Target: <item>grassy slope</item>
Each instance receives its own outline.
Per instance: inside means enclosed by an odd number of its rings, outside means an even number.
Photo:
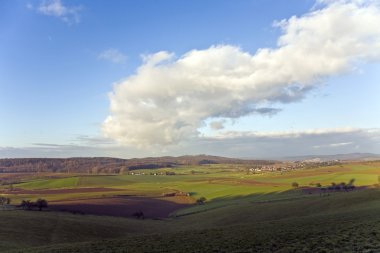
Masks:
[[[45,189],[66,188],[74,188],[78,185],[79,177],[66,177],[68,178],[48,179],[39,179],[32,181],[19,184],[16,185],[16,187],[26,189]]]
[[[248,252],[261,251],[284,252],[312,252],[352,252],[377,252],[380,248],[380,190],[373,189],[347,193],[336,193],[328,197],[321,197],[317,196],[304,198],[300,197],[286,200],[274,200],[267,202],[256,202],[255,196],[245,197],[241,199],[225,199],[223,207],[207,210],[194,214],[164,221],[146,220],[142,221],[107,217],[85,216],[78,217],[74,215],[32,212],[8,212],[7,216],[1,216],[0,220],[2,224],[0,238],[3,249],[20,248],[14,252],[141,252],[165,250],[170,252],[239,251]],[[17,243],[22,233],[25,239],[22,244]],[[38,247],[27,249],[25,247],[51,244],[50,246]],[[22,225],[26,223],[29,229],[25,230]]]
[[[103,239],[108,238],[114,238],[145,233],[159,232],[163,226],[162,221],[154,221],[142,222],[138,220],[117,218],[104,216],[96,216],[86,215],[86,216],[52,212],[26,211],[1,211],[0,221],[2,225],[0,229],[0,249],[4,250],[61,243],[70,243]]]

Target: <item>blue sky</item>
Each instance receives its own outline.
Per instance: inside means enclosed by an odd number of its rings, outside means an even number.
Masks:
[[[309,153],[328,154],[346,152],[380,152],[379,136],[380,120],[379,116],[380,72],[379,58],[365,53],[352,55],[345,66],[338,70],[328,70],[310,74],[313,78],[312,84],[303,85],[308,88],[307,92],[298,92],[299,98],[284,100],[267,96],[263,98],[253,95],[241,99],[245,92],[233,94],[238,100],[219,100],[202,90],[206,99],[204,108],[216,106],[218,100],[225,109],[203,113],[204,109],[193,109],[189,120],[161,113],[167,107],[162,100],[161,89],[174,89],[168,92],[178,98],[187,97],[196,108],[197,99],[187,84],[183,87],[179,76],[173,84],[165,86],[169,79],[165,77],[162,82],[151,81],[142,91],[129,90],[140,82],[133,83],[131,76],[146,80],[139,70],[148,60],[141,59],[162,51],[175,54],[174,60],[168,58],[167,67],[175,69],[179,59],[187,59],[187,54],[193,50],[204,51],[205,61],[212,46],[220,46],[215,54],[236,54],[238,59],[243,56],[235,48],[255,59],[256,51],[261,48],[279,49],[278,40],[281,35],[290,33],[290,29],[274,27],[274,22],[297,16],[301,25],[301,18],[309,13],[326,9],[326,15],[332,15],[350,4],[358,10],[369,7],[350,1],[329,1],[293,0],[289,1],[271,0],[229,1],[161,1],[37,1],[0,1],[0,157],[95,156],[99,155],[124,157],[174,154],[172,155],[207,153],[221,155],[262,157],[296,155]],[[132,113],[142,108],[134,108],[132,93],[160,107],[154,112],[156,116],[135,119]],[[222,94],[229,91],[233,83],[223,82]],[[189,108],[182,107],[174,112],[179,115],[190,112]],[[375,30],[367,32],[378,41],[380,35]],[[289,141],[297,144],[291,152],[287,147]],[[261,113],[263,108],[276,109],[271,113]],[[212,88],[203,85],[205,81],[200,76],[201,89]],[[300,45],[299,39],[293,38],[290,44]],[[167,71],[154,66],[149,71]],[[249,108],[249,112],[236,114],[235,110],[242,111]],[[104,123],[109,116],[113,119],[111,123]],[[373,9],[378,7],[378,1],[373,1]],[[231,67],[235,69],[244,65],[240,63]],[[158,80],[163,75],[158,73],[154,80]],[[196,71],[192,67],[183,73]],[[363,35],[347,34],[355,38]],[[205,148],[204,142],[213,143]],[[122,91],[117,91],[116,87],[124,87]],[[114,99],[109,97],[110,92],[115,95]],[[115,108],[110,108],[110,103],[116,104]],[[208,69],[202,67],[203,74]],[[275,135],[277,143],[272,143]]]

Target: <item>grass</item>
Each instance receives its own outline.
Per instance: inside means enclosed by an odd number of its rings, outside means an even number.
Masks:
[[[9,249],[20,248],[53,244],[65,242],[70,243],[93,240],[97,240],[105,238],[112,238],[124,236],[128,234],[136,234],[137,229],[139,233],[141,233],[149,231],[139,224],[142,222],[134,220],[121,219],[110,217],[106,217],[71,215],[63,213],[45,212],[32,211],[28,212],[22,211],[3,211],[1,215],[2,228],[0,230],[0,249]],[[154,220],[149,225],[151,231],[159,231],[155,228]]]
[[[19,188],[28,189],[49,189],[70,188],[74,188],[78,185],[79,177],[66,177],[68,178],[47,179],[39,179],[15,185],[15,187]]]
[[[255,202],[258,196],[254,195],[241,198],[225,199],[225,206],[177,218],[165,220],[135,220],[119,218],[88,216],[80,216],[57,213],[37,212],[6,212],[5,216],[0,217],[2,224],[0,236],[2,249],[15,249],[11,252],[156,252],[160,251],[175,252],[277,252],[377,252],[380,248],[380,191],[376,189],[345,193],[337,193],[328,197],[301,197],[279,201]],[[19,237],[22,230],[24,241],[20,245]],[[282,198],[281,193],[273,197]],[[23,230],[23,226],[27,226],[29,230]],[[290,193],[284,193],[289,197]]]
[[[350,163],[341,165],[315,168],[281,173],[277,172],[247,175],[245,171],[236,171],[236,166],[220,165],[189,167],[172,168],[168,169],[148,170],[134,171],[147,173],[156,172],[173,171],[178,174],[174,176],[132,175],[83,175],[71,176],[64,178],[42,179],[32,179],[31,181],[14,185],[15,188],[32,189],[49,189],[70,188],[93,187],[102,187],[119,189],[123,189],[123,194],[132,194],[150,196],[159,196],[168,191],[182,191],[192,193],[194,198],[204,197],[208,200],[216,199],[225,197],[242,196],[259,193],[282,192],[291,189],[292,182],[298,182],[300,186],[308,186],[312,184],[319,183],[323,185],[330,185],[333,181],[334,183],[347,182],[354,177],[356,186],[377,184],[380,173],[380,162],[369,162],[365,163]],[[104,196],[104,193],[86,193],[85,195],[81,194],[66,194],[42,196],[51,200],[67,199],[71,198],[96,197]],[[18,201],[23,198],[28,198],[33,196],[10,196]],[[197,171],[194,175],[190,171]]]
[[[347,182],[354,177],[356,186],[377,184],[380,173],[380,162],[369,163],[355,163],[278,173],[247,174],[243,171],[237,171],[233,166],[223,165],[188,167],[169,169],[180,175],[171,176],[101,175],[70,175],[65,178],[40,179],[33,177],[30,181],[15,185],[14,188],[33,189],[51,189],[93,187],[104,187],[118,189],[123,191],[38,195],[9,195],[15,202],[25,199],[45,198],[49,201],[98,197],[104,195],[129,194],[151,196],[159,196],[166,192],[173,190],[191,192],[194,199],[203,196],[207,198],[206,204],[191,206],[172,213],[171,218],[160,220],[139,220],[124,218],[35,211],[0,211],[0,251],[19,252],[153,252],[157,251],[176,252],[341,252],[380,252],[380,189],[375,188],[350,192],[337,192],[323,197],[318,194],[306,194],[297,189],[291,189],[291,182],[297,182],[302,186],[318,183],[328,186],[332,182]],[[153,172],[170,170],[168,169],[152,170]],[[194,175],[190,171],[198,171]]]

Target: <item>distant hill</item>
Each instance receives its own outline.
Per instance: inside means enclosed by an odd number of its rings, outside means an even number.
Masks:
[[[319,162],[330,161],[339,160],[344,161],[357,160],[361,161],[376,160],[380,160],[380,156],[379,154],[367,153],[348,153],[350,154],[345,154],[325,155],[312,155],[302,156],[286,157],[279,160],[290,161],[300,161]]]
[[[102,157],[66,158],[26,158],[4,159],[0,159],[0,173],[31,172],[56,172],[79,173],[87,173],[91,174],[104,173],[123,173],[124,171],[140,169],[150,169],[170,167],[174,167],[184,165],[222,164],[243,164],[258,165],[273,164],[273,161],[261,160],[247,160],[214,156],[204,155],[198,155],[194,156],[187,156],[171,157],[172,156],[140,158],[125,159]]]

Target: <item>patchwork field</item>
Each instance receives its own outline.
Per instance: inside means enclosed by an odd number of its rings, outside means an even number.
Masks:
[[[24,200],[46,199],[50,207],[40,212],[9,209],[0,212],[0,251],[25,252],[152,252],[156,249],[173,252],[202,252],[207,251],[228,252],[232,251],[245,252],[376,252],[380,251],[380,191],[377,187],[380,173],[380,162],[354,162],[331,166],[300,169],[284,172],[271,172],[249,173],[246,168],[233,165],[214,165],[146,170],[135,170],[134,174],[110,175],[66,174],[46,175],[26,174],[17,178],[18,183],[1,185],[1,194],[11,199],[11,204],[17,206]],[[348,190],[327,189],[332,184],[347,183],[351,180],[356,188]],[[145,219],[137,219],[137,212],[142,212]],[[15,176],[6,174],[1,177],[9,180]],[[206,201],[198,203],[202,196]],[[20,243],[17,238],[26,238]],[[291,186],[296,181],[298,187]],[[27,225],[28,231],[21,229]]]

